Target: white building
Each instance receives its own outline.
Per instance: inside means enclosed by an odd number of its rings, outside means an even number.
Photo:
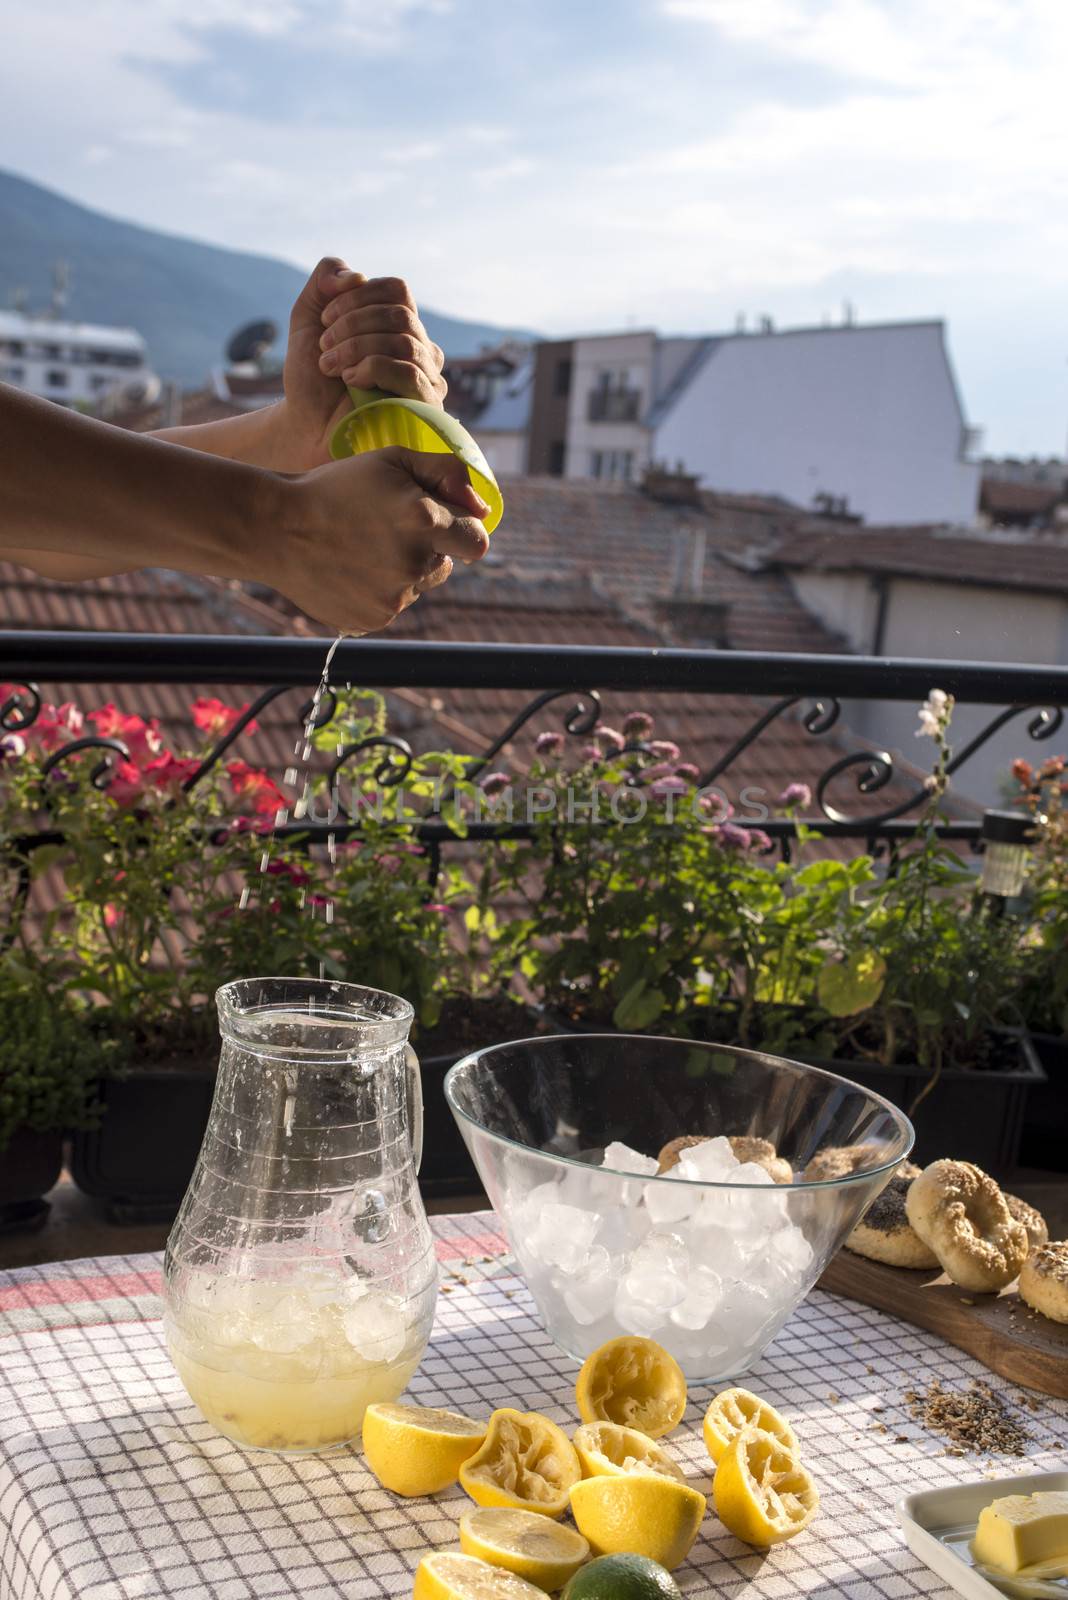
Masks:
[[[926,529],[842,528],[789,534],[765,559],[765,567],[786,574],[796,600],[827,629],[845,638],[859,654],[900,658],[1068,666],[1068,548],[1056,541],[1018,536],[971,536]],[[1037,709],[1021,710],[975,754],[954,784],[957,792],[987,805],[1001,803],[1010,764],[1018,756],[1036,762],[1064,750],[1063,737],[1047,743],[1030,739],[1027,728]],[[850,726],[878,747],[900,751],[911,763],[931,756],[930,745],[916,740],[917,710],[912,702],[858,701],[843,707]],[[960,705],[954,715],[950,740],[958,750],[979,735],[1004,705]],[[841,795],[848,799],[850,774],[844,775]]]
[[[539,347],[530,419],[530,471],[554,471],[571,478],[637,478],[652,461],[677,465],[718,491],[779,495],[803,507],[836,502],[871,522],[969,524],[976,516],[980,471],[946,350],[943,323],[930,321],[795,329],[739,332],[724,337],[664,339],[650,331],[578,338]]]
[[[39,396],[67,406],[97,409],[111,393],[139,388],[143,398],[152,398],[159,389],[159,381],[148,365],[145,340],[133,329],[70,322],[48,315],[29,315],[17,310],[0,310],[0,380]]]

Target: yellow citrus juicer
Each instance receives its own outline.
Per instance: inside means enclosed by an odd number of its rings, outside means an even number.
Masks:
[[[477,442],[459,422],[441,409],[424,402],[394,396],[377,389],[367,390],[347,387],[354,409],[335,426],[330,443],[331,457],[338,459],[390,446],[399,446],[415,451],[453,454],[465,465],[473,487],[489,505],[490,510],[483,523],[487,533],[493,533],[503,515],[503,499],[494,474]]]

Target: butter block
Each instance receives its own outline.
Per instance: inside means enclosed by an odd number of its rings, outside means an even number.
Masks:
[[[988,1567],[1010,1574],[1017,1574],[1040,1563],[1068,1561],[1068,1492],[1052,1491],[1025,1495],[1010,1495],[995,1500],[981,1511],[973,1548],[975,1559]]]

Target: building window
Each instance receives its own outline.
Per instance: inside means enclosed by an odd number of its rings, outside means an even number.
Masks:
[[[631,481],[633,476],[634,456],[633,451],[617,450],[597,450],[590,453],[590,476],[595,479]]]
[[[62,369],[54,368],[48,370],[45,375],[46,385],[51,388],[62,388],[67,387],[69,380],[68,373]]]
[[[557,440],[550,443],[548,470],[550,475],[563,476],[565,464],[565,441]]]
[[[92,390],[96,392],[113,387],[113,381],[109,376],[102,374],[93,374],[90,378],[90,385]]]
[[[572,377],[572,361],[568,359],[560,359],[556,365],[554,379],[554,395],[559,396],[566,396],[570,393]]]
[[[5,368],[0,368],[0,379],[11,383],[16,384],[23,380],[25,375],[25,369],[20,365],[11,365]]]

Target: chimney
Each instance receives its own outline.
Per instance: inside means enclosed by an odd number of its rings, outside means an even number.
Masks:
[[[678,463],[673,472],[666,464],[651,463],[645,470],[641,482],[642,492],[661,503],[701,507],[702,503],[698,487],[699,475],[685,473],[682,469],[682,463]]]

